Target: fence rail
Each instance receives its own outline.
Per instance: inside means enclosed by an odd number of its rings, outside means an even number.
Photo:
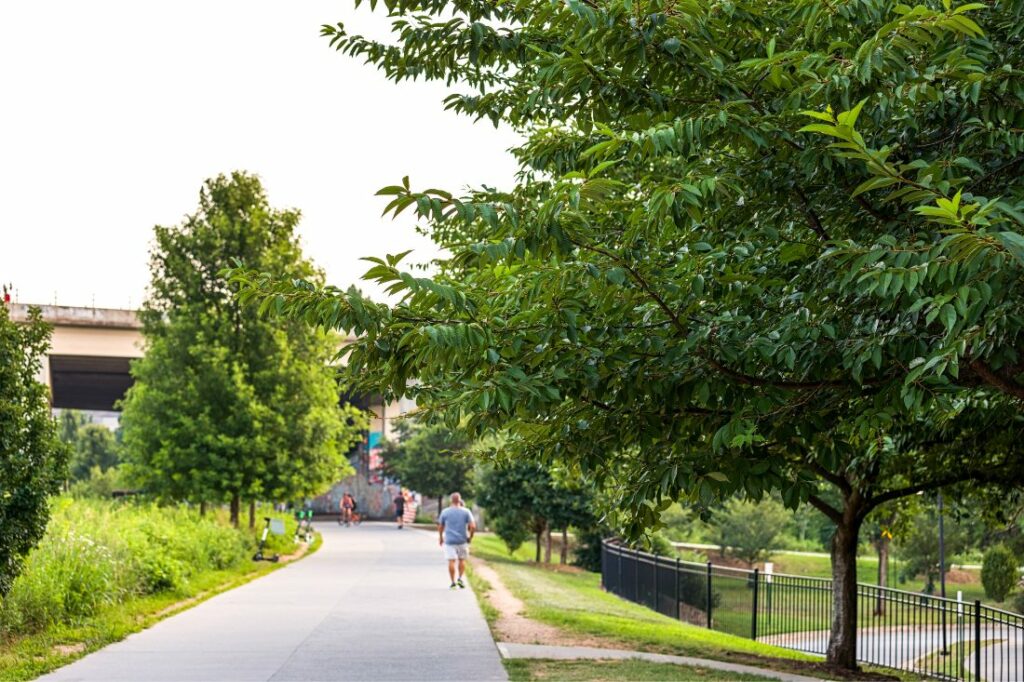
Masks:
[[[809,653],[824,654],[828,643],[832,614],[832,580],[696,563],[634,550],[606,540],[602,547],[602,583],[605,589],[623,598],[644,605],[667,616],[695,625]],[[858,661],[942,679],[1002,682],[1024,680],[1024,616],[972,602],[964,602],[868,584],[857,584]]]

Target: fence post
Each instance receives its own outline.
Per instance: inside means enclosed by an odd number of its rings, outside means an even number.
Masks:
[[[607,558],[607,552],[608,554],[607,546],[602,538],[601,547],[601,587],[603,590],[607,590],[606,570]]]
[[[712,564],[709,560],[707,563],[706,586],[706,604],[707,626],[708,630],[712,628],[712,608],[713,604],[712,595]]]
[[[653,593],[654,609],[656,612],[660,612],[659,606],[660,602],[659,597],[659,581],[658,576],[660,559],[659,555],[655,551],[653,566]]]
[[[981,669],[981,653],[982,649],[981,642],[981,604],[980,600],[975,600],[974,617],[974,654],[975,680],[983,680]]]
[[[755,568],[754,567],[753,575],[752,615],[751,636],[753,640],[757,640],[757,626],[758,602],[759,569]]]
[[[634,550],[634,554],[633,558],[634,566],[633,573],[634,571],[634,594],[633,601],[637,603],[641,603],[639,593],[639,567],[640,563],[639,556],[639,550]]]
[[[623,596],[622,575],[622,548],[620,544],[616,549],[617,563],[617,569],[618,575],[616,585],[616,592],[620,597]]]
[[[680,617],[679,601],[680,603],[680,560],[677,555],[675,560],[674,581],[674,600],[675,604],[673,618],[679,621]]]

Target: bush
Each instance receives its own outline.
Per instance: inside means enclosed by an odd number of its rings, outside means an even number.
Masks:
[[[194,511],[178,507],[64,497],[54,501],[50,526],[39,547],[28,556],[23,574],[14,582],[10,592],[0,607],[0,634],[7,636],[35,632],[57,624],[74,624],[96,613],[100,608],[136,596],[169,592],[186,594],[191,577],[206,571],[227,569],[249,560],[255,544],[250,532],[237,530],[211,515],[201,519]],[[292,538],[278,539],[284,549]]]
[[[511,555],[530,538],[530,533],[522,516],[517,514],[492,515],[490,520],[493,531],[504,543],[510,555]]]
[[[711,526],[715,529],[719,543],[729,554],[750,564],[767,558],[771,550],[776,548],[776,541],[789,519],[789,514],[781,504],[772,499],[766,499],[758,503],[731,498],[720,511],[716,511],[711,521]]]
[[[1018,560],[1010,549],[1004,545],[998,545],[989,549],[984,555],[981,576],[982,583],[987,597],[997,602],[1003,602],[1016,584],[1019,579]]]

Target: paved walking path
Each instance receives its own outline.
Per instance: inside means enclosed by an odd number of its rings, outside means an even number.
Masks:
[[[636,659],[659,663],[668,663],[713,669],[729,673],[757,675],[784,682],[821,682],[820,678],[769,670],[757,667],[708,659],[624,650],[587,647],[540,645],[503,642],[497,645],[504,658],[575,660]]]
[[[445,565],[435,535],[410,529],[399,531],[391,524],[368,524],[345,529],[333,524],[318,524],[325,544],[315,554],[161,622],[42,678],[48,681],[113,681],[191,682],[341,680],[507,680],[498,652],[471,590],[449,591]]]

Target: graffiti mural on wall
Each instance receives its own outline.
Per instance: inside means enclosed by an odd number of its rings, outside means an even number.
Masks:
[[[355,498],[358,510],[364,519],[394,519],[393,499],[402,491],[398,484],[379,482],[371,483],[365,474],[359,473],[338,482],[326,493],[314,499],[312,505],[316,514],[338,514],[341,499],[344,493],[348,492]]]

